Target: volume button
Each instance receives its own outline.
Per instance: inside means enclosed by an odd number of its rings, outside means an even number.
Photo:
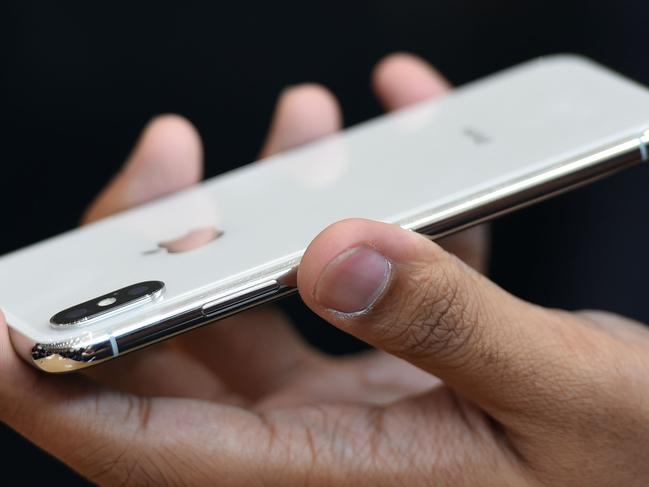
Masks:
[[[210,317],[227,312],[231,312],[241,308],[247,307],[263,297],[267,297],[279,290],[280,286],[277,281],[272,280],[234,292],[230,294],[223,296],[203,305],[201,311],[204,316]]]

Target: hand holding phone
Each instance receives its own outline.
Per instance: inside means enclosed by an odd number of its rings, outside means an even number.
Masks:
[[[304,361],[318,363],[313,350],[305,344],[286,315],[274,305],[268,305],[221,320],[218,327],[205,327],[173,339],[173,344],[160,343],[152,355],[129,354],[98,367],[88,368],[86,373],[104,383],[132,392],[156,395],[179,395],[212,399],[222,392],[215,385],[213,373],[226,385],[229,393],[258,397],[292,365]],[[199,136],[187,122],[174,116],[155,119],[144,131],[124,169],[96,199],[86,213],[84,223],[91,223],[126,209],[183,189],[180,185],[189,187],[199,182],[203,162]],[[283,92],[278,100],[268,135],[259,155],[262,159],[329,135],[342,128],[341,110],[334,96],[327,90],[317,85],[302,85]],[[373,82],[375,94],[386,110],[391,111],[444,96],[451,89],[446,80],[429,65],[410,55],[394,55],[376,67]],[[485,270],[488,250],[488,232],[486,226],[480,225],[441,239],[440,245],[478,270]],[[160,193],[150,193],[149,182],[159,174],[168,175],[155,189]],[[359,360],[359,369],[379,364],[383,360]]]
[[[646,89],[590,61],[573,56],[558,56],[529,62],[461,88],[438,101],[425,103],[354,127],[345,132],[216,177],[200,185],[0,258],[0,272],[14,276],[10,284],[0,281],[0,304],[6,312],[18,352],[47,372],[66,372],[98,364],[296,292],[297,267],[308,243],[324,227],[343,218],[360,217],[392,223],[437,239],[647,160],[649,93]]]
[[[607,314],[572,314],[542,309],[512,297],[422,237],[379,222],[353,221],[331,226],[312,243],[302,261],[299,282],[305,302],[334,325],[403,359],[381,352],[340,359],[323,358],[290,334],[277,315],[256,309],[195,332],[205,345],[227,354],[186,354],[164,344],[153,353],[133,354],[88,370],[103,386],[76,375],[61,377],[41,375],[12,353],[6,326],[0,326],[0,419],[91,480],[101,484],[182,483],[200,485],[220,483],[296,485],[308,482],[341,485],[543,485],[644,485],[649,477],[646,462],[649,415],[647,409],[649,334],[634,322]],[[101,216],[104,210],[130,204],[130,186],[142,184],[168,161],[147,164],[145,156],[120,175],[89,214]],[[362,256],[369,269],[389,258],[389,273],[375,273],[380,291],[359,314],[333,301],[331,287],[344,287],[349,295],[372,288],[354,268]],[[394,57],[381,68],[390,79],[411,78],[422,66],[418,61]],[[185,123],[168,119],[151,126],[139,149],[155,149],[165,130],[186,131]],[[267,327],[284,335],[257,335]],[[423,78],[424,84],[435,88],[435,78]],[[308,122],[292,111],[289,120]],[[302,103],[316,103],[311,95]],[[446,386],[429,373],[442,377]],[[190,140],[185,149],[196,147]]]

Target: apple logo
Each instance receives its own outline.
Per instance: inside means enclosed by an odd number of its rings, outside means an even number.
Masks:
[[[158,248],[143,252],[146,256],[152,254],[165,250],[171,254],[188,252],[202,247],[221,237],[225,233],[221,230],[210,226],[191,230],[182,236],[178,238],[158,243]]]

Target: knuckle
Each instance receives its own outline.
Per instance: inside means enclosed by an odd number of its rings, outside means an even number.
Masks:
[[[439,358],[460,356],[467,349],[466,345],[476,330],[476,306],[468,288],[464,272],[452,256],[440,260],[435,266],[420,266],[406,270],[401,275],[408,281],[397,286],[401,290],[391,313],[385,313],[382,320],[383,339],[394,352],[412,357],[433,355]]]

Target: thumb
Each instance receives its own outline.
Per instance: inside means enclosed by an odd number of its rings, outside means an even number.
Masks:
[[[96,199],[84,215],[83,222],[88,223],[180,190],[199,181],[202,176],[202,146],[199,134],[190,122],[178,115],[163,115],[155,118],[147,124],[131,154],[122,169]]]
[[[299,267],[298,282],[300,292],[307,305],[330,323],[376,347],[398,356],[435,375],[461,394],[479,405],[498,420],[506,421],[514,417],[547,410],[548,401],[555,401],[568,370],[581,374],[596,373],[579,361],[579,354],[572,350],[575,338],[570,336],[582,327],[573,326],[571,315],[550,311],[524,302],[507,293],[434,243],[419,235],[391,225],[363,220],[348,220],[329,227],[311,243]],[[575,380],[573,385],[588,384],[587,380]]]

